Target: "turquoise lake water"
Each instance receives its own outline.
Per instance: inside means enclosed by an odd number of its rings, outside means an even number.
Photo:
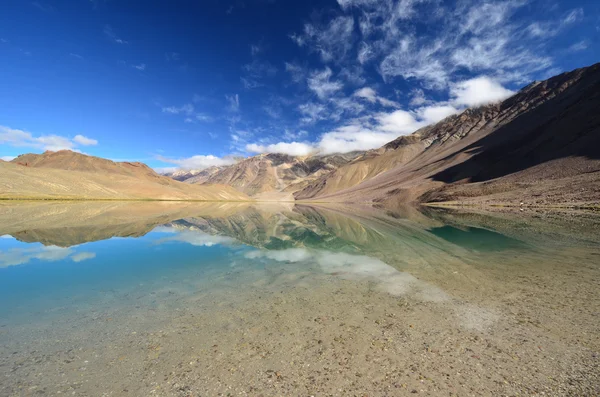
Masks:
[[[14,206],[0,228],[0,259],[0,395],[299,395],[378,395],[471,393],[482,394],[594,392],[598,387],[600,272],[599,219],[594,215],[474,214],[432,209],[389,212],[364,208],[298,206],[281,208],[253,206],[206,208],[199,204],[151,209],[151,204],[57,204]]]

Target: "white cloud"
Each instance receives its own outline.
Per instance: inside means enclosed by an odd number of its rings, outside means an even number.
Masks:
[[[450,116],[459,112],[459,110],[453,106],[449,105],[432,105],[419,108],[414,111],[420,119],[422,124],[427,125],[435,123],[444,119],[449,116]]]
[[[398,108],[401,106],[397,102],[378,96],[375,90],[369,87],[364,87],[354,92],[353,96],[364,99],[371,103],[375,103],[377,102],[384,106],[389,107],[394,107]]]
[[[307,156],[315,151],[314,147],[310,144],[298,142],[293,142],[287,143],[282,142],[268,145],[250,144],[246,145],[246,149],[248,152],[259,153],[278,153],[287,154],[293,156]]]
[[[418,108],[412,111],[398,110],[388,113],[380,113],[370,117],[357,119],[346,125],[337,128],[322,135],[316,147],[319,152],[326,154],[341,152],[361,151],[379,148],[400,136],[410,134],[421,128],[459,112],[459,110],[451,105],[442,103]]]
[[[478,106],[501,101],[515,94],[492,79],[486,76],[482,76],[455,84],[450,88],[451,102],[458,106]]]
[[[306,25],[304,33],[296,36],[297,41],[310,51],[324,53],[324,60],[347,61],[346,54],[356,54],[355,64],[362,65],[373,61],[378,62],[378,70],[387,83],[398,76],[431,89],[444,90],[465,69],[477,74],[485,74],[503,83],[507,82],[522,83],[552,67],[553,60],[547,54],[549,50],[548,42],[541,41],[582,19],[584,10],[578,8],[555,20],[539,21],[529,17],[529,27],[514,15],[530,2],[526,0],[510,0],[488,1],[466,0],[449,4],[431,0],[338,0],[343,17],[350,18],[357,15],[359,29],[350,29],[346,34],[340,33],[338,38],[344,38],[346,47],[353,50],[339,51],[333,57],[325,44],[335,40],[316,41],[313,37],[326,38],[328,29],[339,24],[338,17],[325,26]],[[435,29],[418,34],[424,24],[435,25]],[[348,68],[352,63],[345,62],[343,67]]]
[[[253,144],[246,147],[248,151],[259,153],[284,153],[297,156],[306,155],[317,152],[323,154],[340,153],[356,151],[361,151],[379,148],[400,136],[410,134],[423,127],[439,121],[460,111],[459,109],[447,103],[438,103],[427,106],[423,106],[411,111],[398,110],[388,113],[383,112],[370,116],[354,119],[346,124],[324,133],[316,143],[286,143],[282,142],[269,145],[261,145]],[[367,90],[364,94],[371,94]]]
[[[214,166],[224,166],[233,164],[237,161],[234,159],[229,157],[225,157],[221,158],[216,156],[210,155],[197,155],[187,158],[175,159],[169,158],[162,156],[156,156],[157,159],[163,162],[177,165],[179,169],[192,170],[199,170],[207,168]],[[164,170],[164,168],[160,170]]]
[[[372,103],[375,103],[377,99],[377,95],[375,90],[371,88],[367,87],[364,87],[354,92],[353,96],[365,99]]]
[[[86,146],[90,146],[97,145],[98,143],[98,141],[94,139],[89,138],[82,135],[76,135],[73,139],[73,141],[82,145]]]
[[[132,65],[132,67],[140,71],[144,71],[146,68],[146,64],[144,63],[137,65]]]
[[[307,80],[308,85],[309,89],[313,91],[320,99],[326,99],[328,98],[343,88],[343,84],[338,81],[329,81],[332,76],[332,70],[327,66],[324,70],[320,71],[313,72]]]
[[[391,113],[382,113],[376,117],[379,126],[378,128],[383,131],[392,132],[398,135],[406,134],[415,131],[420,126],[412,113],[404,110],[397,110]]]
[[[0,159],[4,161],[11,161],[15,158],[17,157],[15,156],[0,156]]]
[[[66,137],[55,135],[44,135],[37,137],[35,137],[29,132],[4,126],[0,126],[0,144],[4,144],[15,147],[26,147],[44,150],[56,151],[66,149],[68,150],[79,151],[76,149],[78,145],[85,145],[80,138],[85,138],[89,142],[94,141],[96,145],[98,141],[78,135],[72,139]]]
[[[395,131],[374,130],[357,123],[339,127],[332,131],[323,134],[317,146],[319,150],[322,154],[329,154],[333,153],[357,151],[373,149],[380,147],[396,138],[400,134]]]

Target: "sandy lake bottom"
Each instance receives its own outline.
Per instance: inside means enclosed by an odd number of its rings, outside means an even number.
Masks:
[[[402,396],[600,396],[600,216],[584,214],[487,214],[428,209],[393,213],[371,209],[327,208],[300,206],[277,208],[254,206],[201,208],[202,204],[152,209],[151,204],[81,204],[43,203],[1,208],[14,217],[0,219],[0,384],[0,396]]]

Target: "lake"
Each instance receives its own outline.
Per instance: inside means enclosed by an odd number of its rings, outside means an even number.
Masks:
[[[214,203],[5,202],[0,204],[0,396],[74,395],[79,396],[370,396],[427,395],[431,396],[600,395],[600,216],[594,214],[526,211],[511,213],[425,208],[389,211],[363,207]]]

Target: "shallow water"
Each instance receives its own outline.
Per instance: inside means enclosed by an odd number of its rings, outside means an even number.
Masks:
[[[585,214],[489,214],[409,209],[394,213],[365,208],[291,206],[273,207],[225,204],[77,203],[24,203],[0,206],[0,383],[0,395],[75,395],[79,396],[318,395],[599,395],[600,305],[600,218]]]

